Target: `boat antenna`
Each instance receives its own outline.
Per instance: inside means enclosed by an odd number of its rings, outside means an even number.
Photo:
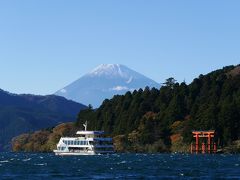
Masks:
[[[83,123],[83,125],[85,129],[86,132],[87,130],[87,120],[84,125]]]

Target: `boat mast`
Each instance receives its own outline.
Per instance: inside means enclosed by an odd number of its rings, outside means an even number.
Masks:
[[[84,125],[83,123],[83,125],[85,129],[86,132],[87,130],[87,120]]]

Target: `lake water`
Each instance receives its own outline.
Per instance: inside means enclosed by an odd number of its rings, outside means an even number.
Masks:
[[[178,154],[119,154],[107,155],[85,156],[60,157],[53,154],[9,153],[0,153],[0,179],[240,179],[240,155],[200,155]]]

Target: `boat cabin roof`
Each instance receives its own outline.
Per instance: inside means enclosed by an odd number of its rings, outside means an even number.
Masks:
[[[77,133],[75,134],[80,135],[100,135],[104,134],[104,131],[77,131]]]

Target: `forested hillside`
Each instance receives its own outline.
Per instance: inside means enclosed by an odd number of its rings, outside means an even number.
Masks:
[[[191,142],[191,129],[206,130],[213,129],[217,131],[218,144],[224,146],[236,140],[240,139],[240,67],[229,66],[206,75],[201,75],[193,81],[190,85],[186,85],[184,82],[179,84],[173,78],[169,78],[160,90],[145,88],[145,90],[134,91],[133,93],[128,92],[123,96],[116,96],[110,100],[105,100],[100,108],[96,111],[89,109],[80,113],[76,124],[80,126],[85,120],[89,120],[90,129],[101,129],[106,131],[113,136],[122,135],[127,136],[128,142],[131,138],[128,137],[135,135],[136,145],[142,147],[142,145],[153,144],[161,139],[166,147],[171,146],[171,137],[174,133],[173,126],[177,124],[179,126],[183,124],[185,125],[179,130],[185,144]],[[129,144],[134,144],[130,141]]]
[[[240,66],[229,66],[219,70],[215,71],[205,75],[201,75],[188,85],[185,83],[178,83],[172,78],[167,79],[165,84],[159,90],[154,88],[150,90],[147,86],[143,91],[142,89],[132,92],[128,92],[124,95],[120,96],[115,96],[109,100],[105,100],[98,110],[93,110],[91,107],[79,113],[75,126],[81,128],[83,123],[88,119],[89,129],[96,130],[103,130],[114,137],[114,143],[117,151],[146,152],[186,151],[192,139],[191,134],[191,130],[208,130],[212,129],[216,130],[217,134],[216,140],[219,146],[228,146],[240,139]]]

